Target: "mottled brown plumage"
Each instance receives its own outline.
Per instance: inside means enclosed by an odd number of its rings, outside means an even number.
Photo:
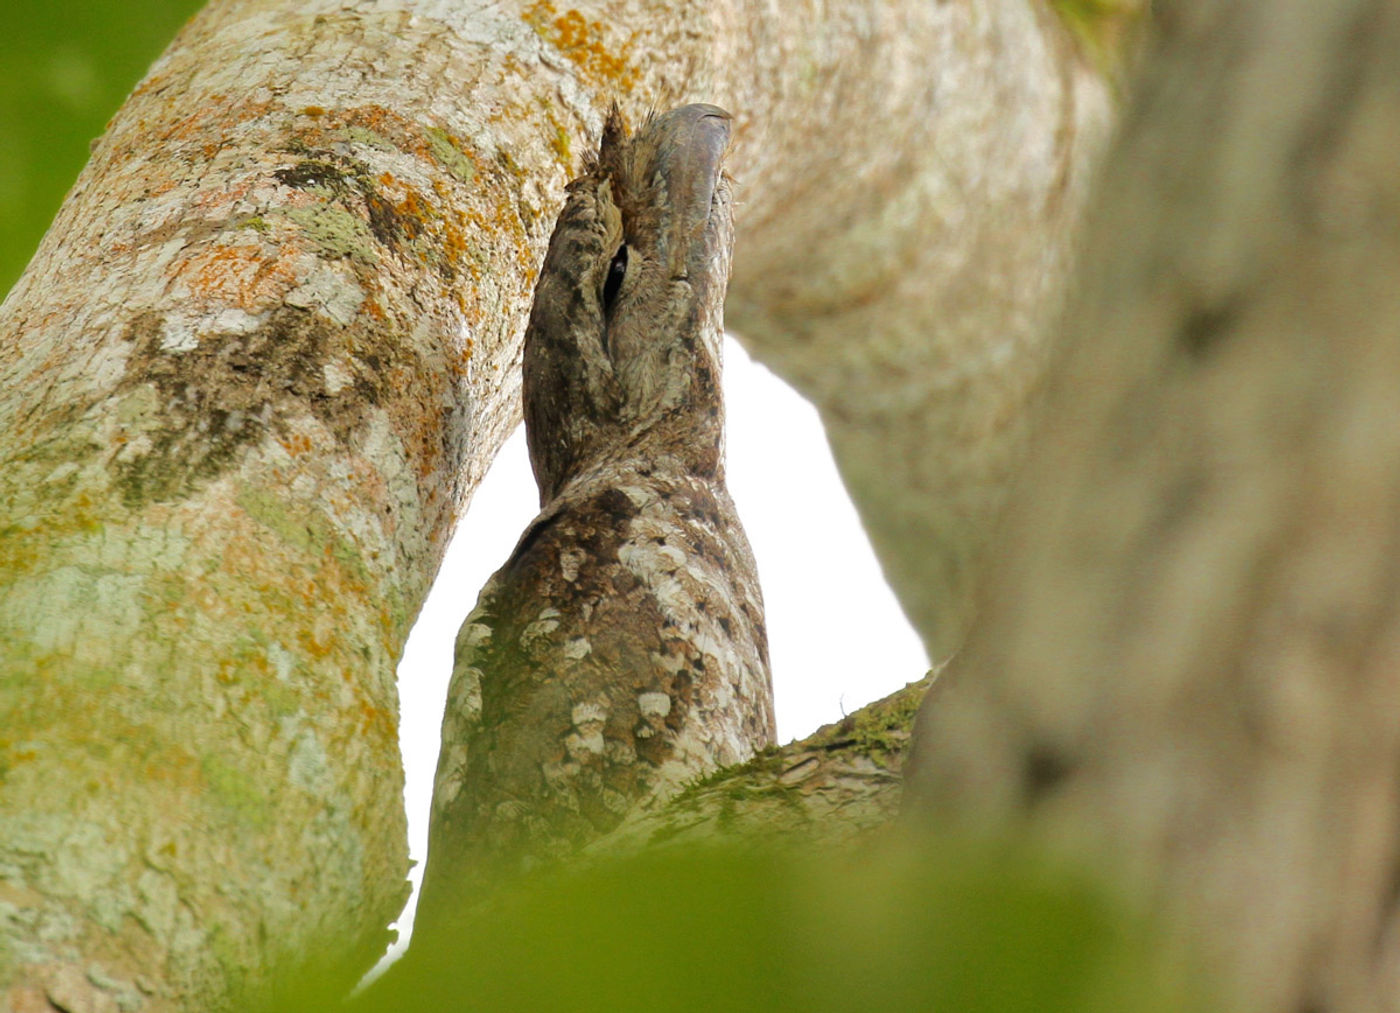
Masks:
[[[722,171],[730,117],[714,106],[690,105],[650,119],[631,137],[615,108],[608,118],[598,158],[571,184],[537,286],[524,352],[524,417],[543,508],[503,567],[493,576],[459,636],[436,783],[423,910],[429,919],[451,913],[480,895],[481,878],[524,860],[569,853],[640,807],[651,807],[706,771],[746,759],[775,737],[761,598],[754,561],[723,481],[723,412],[719,385],[722,314],[732,243],[729,188]]]

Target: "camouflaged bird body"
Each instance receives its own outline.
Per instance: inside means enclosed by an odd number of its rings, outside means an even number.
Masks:
[[[459,635],[435,790],[429,877],[441,897],[461,893],[443,885],[445,866],[460,886],[488,866],[569,853],[637,809],[653,806],[711,769],[742,761],[775,739],[768,659],[756,565],[723,480],[723,412],[719,386],[723,304],[732,240],[728,183],[721,171],[729,117],[712,106],[688,106],[650,120],[630,138],[616,113],[610,117],[598,160],[570,188],[536,290],[524,357],[525,418],[543,508],[506,563],[490,580]]]

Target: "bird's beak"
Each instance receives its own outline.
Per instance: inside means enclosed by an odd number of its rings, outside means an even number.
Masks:
[[[674,280],[689,277],[688,258],[703,247],[703,235],[709,220],[712,202],[730,138],[730,115],[718,106],[692,103],[664,115],[663,138],[657,168],[665,182],[670,220],[667,224],[667,253],[670,275]]]

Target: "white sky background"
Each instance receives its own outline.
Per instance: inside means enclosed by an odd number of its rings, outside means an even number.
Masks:
[[[815,409],[765,368],[753,362],[737,342],[726,339],[724,381],[727,418],[727,483],[757,560],[764,598],[780,743],[799,738],[923,676],[929,666],[923,648],[885,582],[854,509],[839,478]],[[400,924],[400,949],[407,937],[427,842],[427,821],[442,715],[456,632],[489,576],[502,564],[539,507],[521,427],[503,447],[479,488],[449,547],[441,570],[407,643],[399,668],[401,740],[406,772],[406,800],[415,894]]]

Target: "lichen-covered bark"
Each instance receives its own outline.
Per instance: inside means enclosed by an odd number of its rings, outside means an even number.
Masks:
[[[6,511],[0,553],[0,750],[0,968],[17,993],[72,1008],[74,988],[143,1008],[220,1008],[234,987],[255,986],[286,953],[332,955],[359,967],[376,955],[407,891],[393,665],[463,497],[510,424],[519,331],[509,307],[526,296],[546,224],[534,210],[543,199],[507,151],[463,139],[488,113],[467,120],[439,84],[493,78],[510,54],[485,53],[447,30],[410,30],[408,15],[221,3],[194,21],[114,120],[36,259],[0,311],[0,431],[5,434],[0,492]],[[510,149],[538,167],[561,158],[543,138]]]
[[[932,692],[921,716],[910,791],[940,827],[961,822],[1018,828],[1118,875],[1128,895],[1167,916],[1245,1011],[1390,1010],[1400,1005],[1396,870],[1400,863],[1400,682],[1396,559],[1400,536],[1400,184],[1400,12],[1390,3],[1177,2],[1159,4],[1160,39],[1111,157],[1086,245],[1083,287],[1068,318],[1071,352],[1053,383],[1043,431],[1004,530],[981,624]]]
[[[531,287],[562,184],[615,96],[630,113],[700,97],[736,110],[733,168],[744,189],[735,317],[766,356],[817,400],[896,582],[929,637],[958,625],[966,569],[1018,440],[1017,413],[1037,374],[1035,318],[1051,301],[1080,166],[1102,112],[1102,90],[1040,8],[1020,0],[826,4],[818,18],[799,6],[601,1],[565,11],[546,0],[489,5],[423,0],[351,6],[329,0],[218,0],[191,22],[114,120],[29,269],[0,309],[0,844],[0,978],[25,1007],[227,1008],[239,988],[256,990],[286,952],[313,952],[355,965],[375,950],[403,895],[404,854],[392,665],[457,513],[516,414],[519,349]],[[930,537],[940,546],[930,574],[901,568]],[[859,463],[882,470],[883,495]]]
[[[800,740],[766,751],[747,763],[728,768],[690,784],[662,808],[635,811],[613,831],[588,846],[586,855],[610,855],[653,847],[704,843],[726,838],[759,841],[787,838],[802,841],[803,845],[842,844],[857,840],[867,832],[889,825],[899,811],[903,793],[903,768],[918,707],[933,680],[932,674]]]
[[[733,240],[729,186],[721,173],[731,117],[713,105],[689,105],[649,120],[631,137],[614,110],[592,171],[572,183],[542,269],[524,345],[524,414],[542,508],[503,567],[491,579],[459,637],[442,738],[418,931],[431,931],[483,900],[492,886],[518,870],[572,854],[635,810],[652,810],[703,773],[744,760],[772,742],[775,732],[763,608],[755,562],[724,482],[720,359],[723,305]]]

